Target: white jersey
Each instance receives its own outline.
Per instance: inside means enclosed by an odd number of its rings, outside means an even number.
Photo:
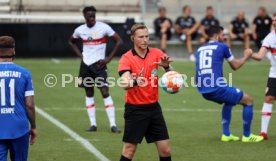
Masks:
[[[83,61],[86,65],[90,65],[100,60],[105,58],[106,46],[107,37],[111,37],[115,34],[114,30],[108,25],[102,22],[96,21],[95,25],[94,26],[90,28],[85,24],[82,25],[75,29],[74,34],[73,32],[73,37],[77,39],[78,38],[82,39],[83,45],[83,49],[82,53],[83,57]]]
[[[276,78],[276,35],[275,31],[273,31],[267,35],[263,41],[262,46],[267,48],[269,52],[267,54],[268,59],[270,60],[271,66],[269,76],[271,78]]]

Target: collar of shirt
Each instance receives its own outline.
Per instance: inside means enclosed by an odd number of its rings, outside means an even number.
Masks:
[[[147,48],[147,51],[145,57],[143,58],[140,56],[138,54],[134,48],[132,48],[132,52],[133,56],[137,56],[143,59],[145,59],[147,55],[149,52],[149,48]]]

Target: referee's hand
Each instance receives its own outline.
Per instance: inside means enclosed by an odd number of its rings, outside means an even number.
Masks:
[[[163,67],[164,68],[168,68],[171,61],[172,63],[173,61],[170,57],[166,56],[162,57],[161,57],[159,62],[153,62],[156,64]]]

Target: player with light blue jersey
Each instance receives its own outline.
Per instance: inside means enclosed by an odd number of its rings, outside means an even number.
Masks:
[[[263,137],[255,135],[250,133],[251,124],[253,116],[253,100],[249,95],[237,88],[232,86],[229,86],[223,77],[223,67],[224,59],[226,59],[233,70],[237,70],[251,57],[252,53],[252,49],[245,49],[243,58],[235,59],[230,50],[229,47],[218,41],[223,41],[223,28],[218,26],[212,26],[209,31],[208,35],[210,39],[210,41],[199,48],[196,53],[196,81],[198,92],[206,99],[220,104],[224,104],[222,110],[222,120],[223,134],[221,138],[222,141],[238,141],[239,137],[232,135],[229,128],[231,120],[232,107],[238,104],[243,105],[243,127],[244,131],[242,139],[243,142],[259,142],[263,140]]]
[[[13,63],[13,57],[15,53],[14,46],[14,38],[7,36],[1,36],[0,39],[0,161],[6,161],[8,152],[10,153],[10,157],[11,161],[27,161],[28,153],[29,136],[31,135],[30,145],[31,144],[35,143],[36,137],[36,130],[35,113],[34,102],[33,98],[34,94],[31,75],[29,71]],[[29,125],[29,121],[31,126],[31,131]]]

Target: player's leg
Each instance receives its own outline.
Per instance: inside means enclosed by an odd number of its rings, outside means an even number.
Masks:
[[[123,145],[122,155],[121,156],[120,161],[131,161],[134,156],[135,153],[137,148],[137,144],[129,143],[124,142]]]
[[[147,143],[152,143],[154,142],[156,144],[157,150],[159,154],[160,161],[171,161],[171,149],[169,143],[169,136],[165,120],[163,116],[161,108],[158,102],[154,107],[151,116],[151,120],[145,136]]]
[[[11,161],[27,161],[28,156],[29,140],[29,133],[28,133],[23,136],[19,138],[11,140],[10,147],[9,146],[10,152],[10,157]]]
[[[159,153],[160,161],[171,161],[171,149],[169,144],[169,140],[163,140],[155,142],[158,152]]]
[[[190,61],[195,61],[195,57],[193,53],[192,42],[192,34],[186,34],[186,45],[189,56]]]
[[[268,129],[268,128],[272,114],[272,110],[274,101],[275,101],[275,97],[273,96],[265,96],[265,101],[262,108],[262,112],[261,127],[261,136],[265,137],[264,138],[264,139],[268,139],[267,135]]]
[[[109,93],[109,87],[107,79],[108,79],[107,70],[106,72],[107,68],[106,66],[104,67],[99,69],[98,73],[95,76],[95,82],[102,95],[104,104],[105,105],[105,109],[108,117],[111,129],[111,132],[116,133],[120,133],[121,131],[116,127],[115,118],[115,109],[113,100]]]
[[[84,88],[85,90],[85,104],[87,111],[90,123],[90,127],[86,130],[93,132],[93,131],[97,131],[96,118],[95,111],[94,92],[94,84],[90,69],[88,68],[90,67],[83,63],[85,62],[81,62],[80,66],[79,75],[79,87]]]
[[[267,139],[267,133],[270,120],[272,113],[273,103],[275,102],[276,94],[276,89],[275,87],[276,79],[272,78],[269,78],[268,80],[266,93],[265,96],[265,101],[263,105],[262,112],[261,132],[261,136],[265,137],[263,138],[266,139]]]
[[[223,105],[222,112],[222,120],[223,134],[226,136],[230,136],[231,132],[230,134],[230,124],[231,120],[232,112],[233,105],[229,104],[224,103],[226,104]]]
[[[93,132],[97,131],[96,114],[96,108],[94,98],[94,87],[86,87],[85,90],[86,96],[85,100],[86,106],[87,111],[90,122],[90,127],[86,130],[92,132]]]
[[[150,120],[150,118],[148,117],[150,113],[146,110],[143,108],[149,108],[147,107],[141,106],[137,107],[136,105],[129,104],[125,104],[124,120],[125,128],[124,126],[123,143],[123,148],[121,157],[120,161],[131,161],[134,155],[137,148],[137,144],[142,142],[142,141],[149,126]]]
[[[8,147],[8,140],[0,140],[0,161],[7,161]]]
[[[109,87],[107,86],[101,86],[103,87],[99,87],[99,89],[102,95],[105,107],[106,112],[109,120],[111,131],[111,132],[115,133],[119,133],[122,131],[120,130],[116,127],[115,118],[115,110],[114,103],[112,98],[109,94]]]
[[[246,93],[244,93],[242,98],[240,102],[243,106],[243,131],[244,129],[242,141],[245,142],[259,142],[263,140],[263,137],[252,134],[251,133],[251,124],[253,117],[253,99]]]

